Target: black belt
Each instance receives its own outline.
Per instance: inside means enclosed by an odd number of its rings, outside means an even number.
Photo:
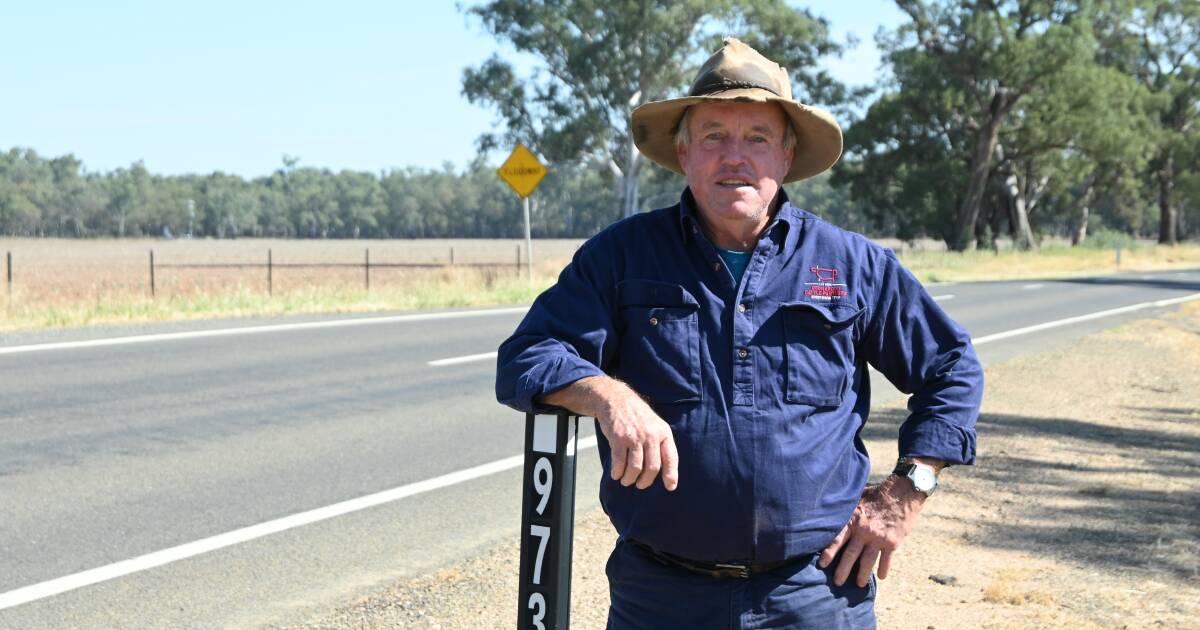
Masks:
[[[811,554],[773,562],[761,563],[709,563],[696,561],[671,554],[657,551],[648,545],[628,538],[627,542],[644,551],[661,564],[682,568],[697,573],[716,578],[733,578],[746,579],[753,575],[769,572],[784,566],[814,559],[816,554]]]

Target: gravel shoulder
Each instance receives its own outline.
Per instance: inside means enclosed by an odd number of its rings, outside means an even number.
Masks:
[[[1200,369],[1200,303],[1084,338],[1069,347],[996,365],[988,369],[977,466],[951,469],[893,562],[890,578],[881,582],[877,608],[881,628],[1196,628],[1200,617]],[[319,611],[299,628],[502,628],[515,626],[518,548],[514,540],[429,576],[403,581],[334,610]],[[574,551],[572,625],[577,628],[604,628],[608,600],[604,564],[615,537],[602,511],[578,514]],[[896,455],[895,434],[906,413],[900,403],[876,409],[864,433],[879,477],[888,472]]]

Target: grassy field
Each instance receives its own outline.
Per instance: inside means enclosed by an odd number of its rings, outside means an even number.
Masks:
[[[0,313],[0,330],[9,330],[198,318],[307,313],[354,312],[476,306],[527,302],[551,285],[581,240],[541,240],[534,242],[535,280],[531,286],[517,260],[527,259],[523,240],[399,240],[377,241],[182,240],[167,241],[148,239],[112,240],[0,239],[0,257],[10,251],[14,260],[12,292],[3,294],[4,308]],[[372,265],[391,263],[433,263],[445,266],[433,268],[372,268],[368,292],[362,265],[369,247]],[[240,263],[261,266],[233,269],[172,268],[167,264]],[[290,268],[277,265],[350,262],[358,267],[324,268]],[[155,262],[155,296],[151,296],[149,258],[153,249]],[[273,265],[270,295],[265,267],[269,249]],[[466,266],[481,263],[495,263],[488,267]],[[4,258],[0,258],[0,273],[4,273]]]
[[[0,313],[0,331],[199,318],[307,313],[362,312],[527,303],[553,282],[581,240],[535,240],[535,277],[532,286],[515,263],[525,257],[523,240],[282,241],[278,240],[110,240],[0,239],[0,273],[4,273],[4,254],[13,253],[13,289],[3,294],[4,308]],[[1036,253],[982,251],[962,253],[898,247],[902,261],[924,282],[1055,277],[1113,272],[1200,267],[1200,245],[1184,245],[1171,248],[1142,243],[1122,250],[1119,267],[1113,250],[1048,246]],[[231,269],[196,269],[164,267],[173,264],[218,263],[266,264],[269,249],[274,265],[294,263],[362,263],[369,247],[371,263],[439,263],[447,266],[428,269],[372,268],[370,291],[366,289],[363,267],[272,269],[272,294],[268,294],[266,267]],[[155,256],[155,297],[150,297],[150,251]],[[495,263],[489,267],[468,267],[466,263]]]

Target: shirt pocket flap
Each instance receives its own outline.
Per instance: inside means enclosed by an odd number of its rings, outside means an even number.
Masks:
[[[864,313],[866,307],[857,307],[851,304],[820,304],[809,302],[787,302],[779,305],[782,310],[795,313],[800,312],[810,312],[816,314],[830,328],[843,328],[851,324]]]
[[[699,309],[699,302],[681,285],[664,282],[645,280],[625,280],[617,284],[618,302],[621,307],[637,306]]]

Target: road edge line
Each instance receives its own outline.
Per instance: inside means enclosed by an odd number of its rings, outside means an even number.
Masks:
[[[128,336],[75,341],[0,347],[0,355],[70,349],[100,347],[166,341],[274,332],[380,324],[451,319],[522,313],[528,310],[529,305],[518,307],[387,316],[285,324],[277,324],[232,328]]]
[[[1053,321],[979,337],[972,340],[973,345],[980,345],[1017,336],[1072,324],[1150,308],[1171,306],[1195,300],[1200,299],[1200,293],[1180,297],[1140,303],[1131,305]]]

